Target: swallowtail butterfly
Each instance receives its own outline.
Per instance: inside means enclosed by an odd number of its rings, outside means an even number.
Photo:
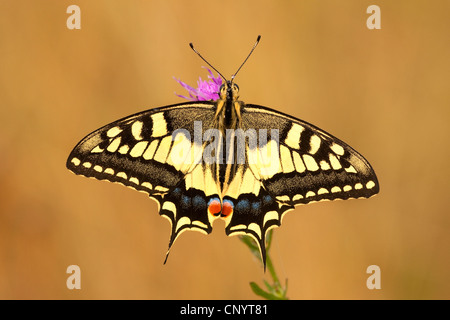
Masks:
[[[177,104],[148,110],[123,118],[94,131],[79,142],[71,153],[67,161],[67,168],[76,174],[119,183],[146,193],[159,204],[159,214],[171,222],[171,234],[166,259],[172,245],[181,233],[187,230],[210,234],[214,219],[221,218],[225,220],[227,235],[249,234],[258,243],[264,267],[266,258],[265,247],[265,236],[269,229],[280,226],[284,214],[297,205],[326,200],[357,198],[368,198],[379,192],[379,185],[374,171],[365,158],[347,144],[315,126],[304,121],[263,106],[246,104],[238,99],[238,86],[233,82],[236,72],[230,81],[225,80],[219,91],[219,99],[212,101],[197,101]],[[192,48],[207,64],[211,66],[190,44]],[[249,56],[259,41],[259,37]]]

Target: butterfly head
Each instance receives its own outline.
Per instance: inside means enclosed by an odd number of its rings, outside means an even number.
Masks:
[[[238,99],[239,88],[237,84],[235,84],[232,80],[230,81],[228,80],[220,86],[219,93],[220,99],[225,100],[232,100],[234,101]]]

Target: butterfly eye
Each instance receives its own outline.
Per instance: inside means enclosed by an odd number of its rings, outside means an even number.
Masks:
[[[228,86],[226,84],[222,84],[220,87],[219,91],[219,95],[221,96],[225,96],[227,93]]]
[[[237,91],[239,91],[239,86],[237,84],[233,84],[233,89]]]

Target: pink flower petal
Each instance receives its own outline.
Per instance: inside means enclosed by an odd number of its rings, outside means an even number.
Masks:
[[[183,96],[175,93],[175,95],[188,100],[195,101],[202,101],[215,100],[219,99],[219,91],[222,84],[222,80],[220,76],[215,77],[211,70],[203,66],[209,73],[208,78],[210,80],[202,80],[200,76],[197,82],[197,89],[190,86],[178,79],[174,78],[180,85],[188,91],[189,97]]]

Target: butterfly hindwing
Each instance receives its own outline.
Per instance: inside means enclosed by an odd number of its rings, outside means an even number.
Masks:
[[[240,170],[244,171],[243,176],[238,176],[232,181],[231,186],[240,184],[239,192],[235,193],[230,193],[223,200],[233,202],[233,213],[226,226],[225,230],[227,235],[247,235],[252,237],[259,246],[262,262],[265,267],[266,255],[265,236],[268,230],[281,225],[282,215],[288,210],[293,209],[293,205],[280,204],[273,195],[269,194],[264,188],[262,182],[255,178],[249,167],[244,167]]]

